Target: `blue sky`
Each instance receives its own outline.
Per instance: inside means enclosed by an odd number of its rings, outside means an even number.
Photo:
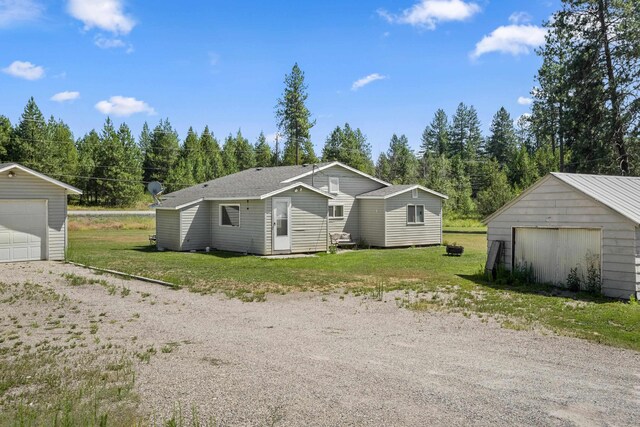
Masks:
[[[0,0],[0,112],[16,123],[28,98],[33,95],[44,114],[62,118],[78,137],[102,125],[107,114],[117,123],[126,121],[137,135],[146,120],[152,126],[167,116],[183,138],[190,125],[200,132],[207,123],[219,139],[240,129],[253,143],[261,130],[271,137],[275,132],[274,106],[283,89],[283,79],[296,61],[304,71],[309,89],[308,106],[317,122],[311,133],[318,152],[332,129],[347,122],[365,132],[375,155],[386,149],[392,133],[405,133],[414,149],[418,147],[422,131],[439,107],[452,114],[460,101],[476,106],[486,133],[493,115],[501,105],[508,109],[514,118],[529,111],[526,100],[532,87],[540,60],[532,50],[543,41],[544,31],[540,26],[559,6],[559,0],[466,0],[280,1],[184,1],[176,2],[129,0]]]

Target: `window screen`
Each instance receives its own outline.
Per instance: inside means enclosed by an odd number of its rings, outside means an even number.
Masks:
[[[238,205],[220,205],[220,224],[224,226],[228,226],[239,227],[240,223],[240,209]]]
[[[407,205],[407,223],[412,224],[424,224],[424,205]]]

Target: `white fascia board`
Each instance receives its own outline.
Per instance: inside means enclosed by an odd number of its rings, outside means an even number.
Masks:
[[[282,183],[289,183],[310,175],[324,170],[334,166],[339,166],[345,169],[370,179],[383,185],[388,186],[393,185],[389,183],[374,177],[359,170],[349,166],[337,161],[335,161],[326,165],[314,168],[311,166],[312,170],[286,180],[282,181]]]
[[[384,196],[368,196],[366,195],[356,196],[356,199],[376,199],[383,200],[388,199],[413,190],[415,189],[419,189],[430,194],[442,199],[447,200],[449,197],[445,195],[429,189],[425,187],[419,185],[415,185]]]
[[[291,185],[273,191],[260,196],[260,199],[265,199],[281,193],[298,187],[302,187],[322,195],[333,200],[335,196],[309,185],[305,183],[296,182]]]

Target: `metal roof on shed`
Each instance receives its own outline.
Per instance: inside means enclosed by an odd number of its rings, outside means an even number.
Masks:
[[[482,221],[488,223],[512,206],[548,179],[555,178],[585,195],[609,208],[628,219],[637,225],[640,225],[640,177],[597,175],[565,173],[553,172],[543,178],[523,192],[520,196],[508,203]]]

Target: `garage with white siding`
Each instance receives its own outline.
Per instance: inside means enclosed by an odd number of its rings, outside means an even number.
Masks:
[[[497,242],[501,242],[502,249],[498,257],[498,262],[508,270],[519,268],[531,269],[537,281],[565,287],[571,270],[586,284],[590,275],[594,278],[594,271],[599,275],[602,294],[618,298],[627,298],[640,292],[640,178],[559,173],[553,173],[544,177],[518,197],[484,220],[488,226],[488,250]]]
[[[0,262],[9,262],[43,260],[64,260],[67,241],[67,194],[81,194],[80,190],[16,163],[0,164]]]

